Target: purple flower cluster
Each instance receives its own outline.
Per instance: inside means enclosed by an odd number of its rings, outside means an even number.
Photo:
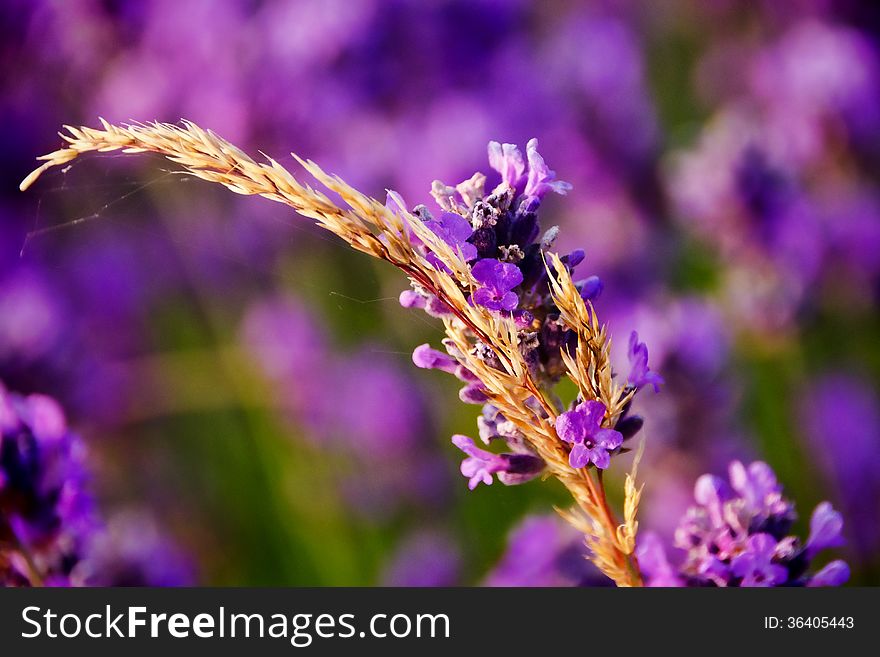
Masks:
[[[809,537],[803,545],[796,536],[787,535],[795,518],[794,505],[782,496],[782,489],[770,467],[764,462],[754,462],[747,466],[735,460],[729,467],[729,482],[712,475],[702,475],[695,485],[694,495],[697,505],[688,509],[675,532],[675,546],[685,553],[680,566],[672,566],[657,535],[647,533],[640,538],[636,553],[647,584],[653,586],[739,586],[743,587],[770,586],[840,586],[849,578],[849,567],[841,560],[832,561],[816,572],[809,572],[812,560],[823,550],[842,545],[842,517],[827,501],[819,504],[811,516]]]
[[[559,231],[555,226],[541,233],[537,212],[548,192],[567,194],[572,185],[557,179],[538,151],[537,139],[529,140],[525,158],[514,144],[488,143],[489,163],[501,179],[491,192],[485,191],[486,176],[478,173],[454,188],[436,180],[431,193],[443,211],[436,220],[424,205],[416,206],[411,212],[471,265],[472,276],[479,285],[470,296],[469,303],[512,318],[519,331],[520,347],[535,379],[550,389],[565,372],[559,353],[575,346],[575,336],[563,323],[550,293],[544,255],[554,245]],[[445,340],[446,354],[423,344],[414,350],[413,361],[417,366],[451,373],[465,384],[459,395],[466,403],[485,404],[479,422],[480,437],[486,445],[499,438],[508,444],[509,453],[497,454],[477,447],[471,438],[455,435],[451,441],[467,455],[460,468],[473,490],[479,483],[492,484],[494,474],[505,485],[519,484],[534,478],[544,470],[544,461],[529,447],[521,433],[488,401],[478,378],[460,363],[462,355],[449,340]],[[641,428],[641,418],[623,413],[616,428],[608,427],[602,402],[580,400],[572,409],[559,415],[555,425],[560,438],[571,445],[570,462],[573,468],[589,467],[607,468],[612,454]],[[651,385],[657,390],[663,379],[649,368],[647,348],[634,331],[630,341],[628,391]],[[427,291],[419,287],[402,293],[400,300],[405,307],[418,307],[435,316],[447,315],[452,311]],[[595,275],[575,282],[583,299],[591,304],[601,293],[602,281]],[[490,347],[478,343],[474,353],[492,367],[500,366]],[[571,272],[585,257],[583,250],[575,250],[561,259]],[[389,191],[389,208],[404,206],[400,195]],[[439,271],[449,271],[427,250],[424,255]]]
[[[0,514],[0,582],[10,585],[37,583],[57,584],[66,581],[97,526],[97,518],[92,498],[87,489],[88,474],[84,464],[85,448],[80,438],[68,430],[63,412],[57,402],[43,395],[20,396],[8,392],[0,385]]]
[[[68,428],[65,416],[59,404],[50,397],[34,394],[26,397],[8,392],[0,383],[0,585],[13,586],[43,585],[66,586],[86,584],[115,585],[135,581],[147,585],[180,585],[191,581],[191,572],[162,570],[163,577],[149,576],[168,563],[158,549],[142,551],[136,557],[125,558],[127,577],[122,581],[115,574],[124,557],[101,521],[88,485],[89,473],[85,460],[86,450],[82,440]],[[139,543],[142,534],[140,530],[127,532],[126,541]],[[165,544],[154,532],[153,548]]]
[[[570,465],[574,468],[582,468],[591,463],[600,469],[606,469],[610,463],[610,453],[621,446],[623,442],[623,436],[619,431],[601,427],[606,411],[605,405],[597,400],[580,403],[574,410],[563,413],[557,417],[556,428],[558,436],[563,440],[573,445],[570,454]]]
[[[706,95],[721,97],[714,116],[690,148],[671,155],[666,182],[674,217],[682,221],[684,228],[723,255],[724,273],[719,282],[741,326],[777,330],[794,321],[799,306],[816,303],[815,290],[830,277],[844,277],[850,290],[870,302],[880,271],[880,193],[871,163],[877,156],[876,135],[880,127],[880,48],[863,32],[835,21],[792,20],[784,29],[756,45],[750,37],[709,50],[702,64]],[[729,80],[716,89],[717,80]]]

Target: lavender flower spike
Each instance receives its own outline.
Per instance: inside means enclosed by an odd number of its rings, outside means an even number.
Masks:
[[[784,498],[776,476],[766,463],[756,462],[746,466],[737,461],[729,467],[730,485],[714,475],[702,475],[695,486],[695,506],[689,508],[675,532],[675,545],[686,553],[683,562],[676,570],[670,567],[661,546],[654,538],[641,537],[637,553],[649,586],[717,586],[721,587],[784,586],[836,586],[845,582],[849,575],[849,567],[837,560],[814,574],[807,573],[817,551],[840,544],[842,517],[826,502],[821,503],[812,515],[810,537],[804,547],[797,537],[786,535],[794,517],[794,505]]]
[[[6,391],[0,382],[0,525],[0,585],[25,585],[32,584],[67,585],[72,567],[82,558],[82,552],[99,526],[92,498],[87,489],[88,471],[84,462],[85,447],[78,436],[69,431],[62,409],[52,398],[36,394],[25,397]]]
[[[627,511],[621,524],[607,503],[604,485],[595,472],[573,478],[570,466],[607,468],[624,435],[606,424],[617,424],[631,436],[642,422],[627,414],[635,390],[613,379],[608,333],[598,328],[583,297],[596,298],[602,283],[590,278],[579,287],[571,278],[573,268],[584,256],[578,249],[563,257],[552,250],[558,229],[542,232],[537,214],[542,198],[550,192],[565,194],[572,186],[559,180],[540,155],[536,139],[528,142],[525,161],[514,145],[489,144],[490,164],[500,172],[503,184],[486,196],[483,176],[477,175],[454,188],[435,181],[431,194],[442,210],[436,218],[422,205],[407,211],[423,225],[402,216],[404,199],[389,193],[389,208],[307,161],[301,161],[308,172],[343,201],[344,207],[286,172],[277,162],[259,163],[223,139],[188,122],[179,127],[163,124],[70,128],[66,146],[42,158],[43,163],[19,185],[24,190],[50,167],[65,165],[88,151],[161,152],[196,176],[226,185],[235,192],[269,197],[316,221],[356,249],[389,262],[408,276],[414,291],[400,296],[401,303],[444,318],[448,352],[461,366],[453,374],[467,383],[460,396],[468,402],[490,403],[501,416],[517,423],[511,428],[485,417],[480,435],[486,440],[500,434],[513,453],[495,454],[476,448],[471,439],[457,435],[453,441],[468,455],[461,467],[471,486],[491,482],[494,474],[504,484],[524,482],[545,468],[570,491],[577,508],[568,521],[579,529],[584,516],[602,529],[588,538],[595,565],[619,585],[634,586],[643,582],[631,552],[638,525],[633,512]],[[567,375],[590,400],[560,416],[553,388]],[[658,384],[660,379],[647,368],[647,350],[636,341],[634,379],[639,385]],[[414,355],[418,364],[452,370],[452,362],[423,349]],[[627,486],[625,508],[634,510],[637,487]],[[562,359],[562,347],[585,353],[587,358]],[[419,240],[400,227],[403,217],[420,234]],[[570,459],[542,459],[538,455],[568,453]],[[547,421],[556,424],[557,432],[548,430]],[[448,255],[450,262],[442,262],[438,252]]]
[[[511,290],[523,282],[523,274],[516,265],[509,263],[503,263],[494,259],[486,258],[475,263],[472,268],[473,278],[483,285],[472,294],[472,302],[495,311],[514,311],[519,303],[518,295]]]
[[[654,387],[655,392],[659,392],[659,386],[664,383],[661,376],[655,372],[651,372],[648,366],[648,352],[646,344],[638,341],[638,333],[634,331],[630,334],[628,355],[631,369],[628,378],[628,383],[639,390],[649,384]]]
[[[606,469],[610,463],[610,452],[620,447],[623,441],[623,435],[616,430],[600,427],[606,411],[605,405],[597,401],[588,401],[578,405],[575,410],[562,413],[556,420],[556,430],[560,439],[573,444],[569,457],[570,465],[574,468],[581,468],[593,463],[598,469]]]
[[[170,545],[161,545],[146,533],[127,531],[118,536],[102,522],[88,486],[90,477],[84,442],[68,428],[63,409],[53,398],[38,394],[23,396],[7,391],[0,381],[0,586],[92,586],[141,585],[160,586],[190,583],[191,576],[174,566],[173,555],[179,564],[183,556],[171,553]]]
[[[469,456],[462,461],[460,470],[463,475],[469,479],[468,487],[471,491],[480,483],[492,485],[492,474],[496,474],[500,482],[506,485],[514,485],[524,483],[536,477],[545,467],[544,461],[536,456],[525,454],[495,454],[477,447],[472,439],[466,436],[457,434],[452,437],[453,444]]]

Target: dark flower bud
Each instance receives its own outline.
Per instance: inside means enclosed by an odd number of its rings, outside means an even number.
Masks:
[[[635,436],[642,427],[644,423],[643,418],[637,415],[620,418],[614,428],[623,435],[624,440],[627,440]]]
[[[527,454],[506,454],[502,456],[507,460],[507,466],[506,470],[499,472],[498,475],[499,480],[506,485],[514,485],[522,483],[533,478],[542,472],[546,464],[540,457]]]
[[[498,244],[511,244],[511,237],[510,237],[513,218],[510,212],[504,212],[497,216],[494,227],[494,231],[496,236],[496,240]]]
[[[468,240],[472,244],[476,247],[478,253],[478,257],[483,258],[489,258],[494,257],[497,249],[497,244],[494,230],[488,226],[475,231]]]
[[[569,254],[562,257],[561,260],[567,267],[571,271],[585,259],[585,251],[581,249],[576,249]]]
[[[532,244],[524,248],[525,255],[518,265],[523,275],[522,289],[527,290],[532,288],[544,278],[546,271],[538,244]]]
[[[600,295],[603,290],[604,285],[600,278],[594,275],[577,283],[576,286],[580,293],[580,296],[586,301],[595,301]]]
[[[524,248],[534,242],[538,235],[540,230],[540,226],[537,216],[533,213],[529,213],[521,215],[517,213],[510,226],[510,238],[508,242],[516,244]]]

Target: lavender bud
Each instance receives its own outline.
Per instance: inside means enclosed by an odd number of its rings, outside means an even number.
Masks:
[[[630,416],[619,419],[615,426],[615,429],[622,434],[624,440],[629,440],[640,431],[644,423],[643,418],[637,415]]]
[[[510,231],[510,242],[524,248],[532,244],[538,235],[540,228],[537,216],[533,213],[520,214],[518,213],[511,224]]]
[[[586,301],[595,301],[602,293],[604,285],[600,278],[594,275],[577,283],[577,287],[580,293],[580,296]]]
[[[480,227],[471,236],[468,241],[475,247],[480,258],[491,258],[495,255],[497,248],[497,244],[495,231],[490,227]]]

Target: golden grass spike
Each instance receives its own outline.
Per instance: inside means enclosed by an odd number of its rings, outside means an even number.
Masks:
[[[621,547],[627,554],[632,555],[635,549],[638,526],[637,515],[644,484],[636,486],[638,467],[644,452],[645,440],[641,440],[634,458],[631,471],[626,477],[624,489],[624,523],[618,527],[617,538]]]
[[[572,495],[576,507],[560,514],[583,534],[593,562],[620,586],[640,585],[641,581],[632,553],[637,526],[636,515],[641,488],[635,489],[635,470],[627,481],[624,523],[620,525],[608,506],[601,477],[596,478],[586,469],[574,470],[568,463],[568,446],[557,437],[554,426],[557,411],[532,376],[519,348],[518,333],[512,320],[467,302],[465,293],[477,285],[468,266],[459,254],[402,206],[393,210],[324,171],[312,161],[293,156],[316,181],[341,197],[347,207],[340,207],[326,195],[299,181],[273,158],[261,164],[223,138],[186,120],[180,126],[161,123],[113,125],[101,119],[102,129],[65,126],[64,147],[37,159],[43,163],[23,180],[19,188],[26,191],[49,167],[62,166],[87,152],[159,153],[200,179],[223,185],[237,194],[258,195],[286,205],[342,238],[353,248],[389,262],[452,309],[454,317],[443,320],[447,337],[459,352],[458,360],[479,378],[489,399],[522,433],[547,464],[549,474],[558,479]],[[558,255],[549,254],[551,290],[564,322],[578,335],[576,352],[561,354],[569,374],[585,399],[599,399],[607,406],[606,425],[612,426],[632,394],[624,394],[613,380],[609,356],[610,343],[592,308],[584,303]],[[442,260],[451,273],[436,270],[413,246],[410,235],[414,235]],[[501,370],[490,367],[473,353],[474,336],[492,349],[501,364]]]

